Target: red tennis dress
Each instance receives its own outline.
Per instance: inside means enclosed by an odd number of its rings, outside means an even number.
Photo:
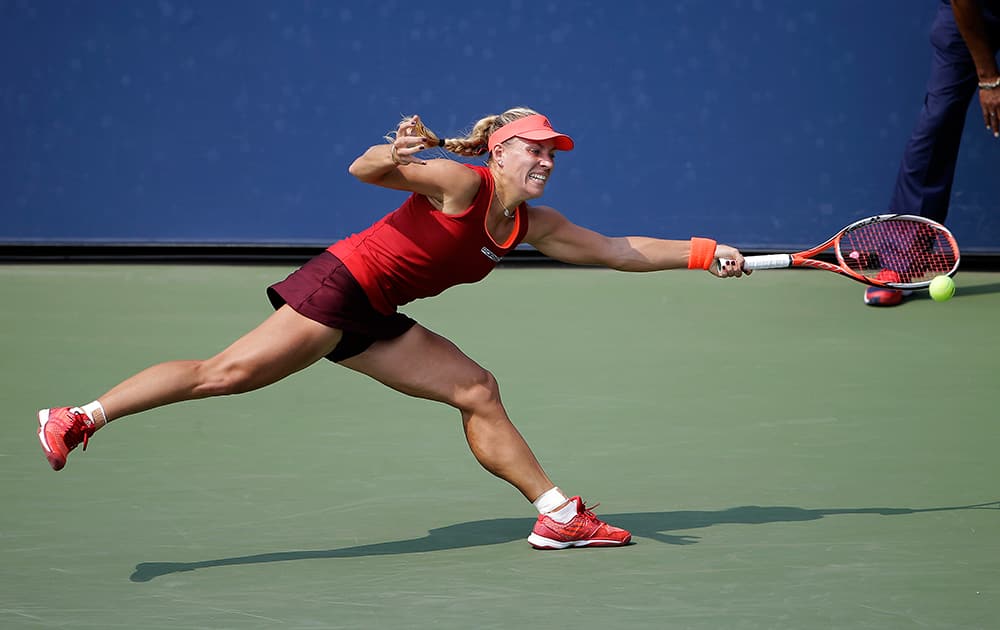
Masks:
[[[494,180],[487,166],[465,165],[479,174],[481,185],[470,207],[461,214],[449,215],[434,208],[424,195],[412,194],[402,206],[362,232],[350,236],[330,246],[327,251],[340,259],[361,286],[375,310],[385,314],[395,312],[396,308],[416,299],[433,296],[454,285],[479,281],[495,268],[496,264],[522,241],[528,228],[528,218],[523,204],[516,209],[513,234],[503,243],[496,242],[486,229],[486,217],[494,195]]]

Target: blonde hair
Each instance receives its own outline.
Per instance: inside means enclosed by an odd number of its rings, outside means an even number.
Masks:
[[[474,124],[470,132],[464,137],[450,138],[441,138],[424,125],[422,121],[418,123],[414,129],[416,135],[428,138],[433,146],[440,146],[452,153],[463,156],[473,157],[489,153],[488,140],[490,135],[503,126],[523,117],[539,114],[528,107],[514,107],[500,114],[486,116]],[[386,140],[393,142],[394,134],[386,135]],[[413,116],[408,116],[403,118],[401,122],[408,122]]]

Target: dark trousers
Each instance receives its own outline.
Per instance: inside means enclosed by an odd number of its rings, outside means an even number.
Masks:
[[[917,122],[904,152],[893,195],[888,208],[890,212],[920,215],[943,223],[947,216],[958,153],[970,103],[977,90],[978,80],[974,63],[955,21],[950,3],[941,2],[930,33],[933,54],[925,99]],[[995,55],[1000,46],[1000,22],[995,15],[987,15],[987,28]]]

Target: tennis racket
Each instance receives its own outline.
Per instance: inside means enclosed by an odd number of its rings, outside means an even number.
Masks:
[[[795,254],[775,254],[744,257],[743,270],[752,270],[803,267],[831,271],[869,285],[897,289],[918,289],[928,287],[935,276],[942,275],[952,276],[957,270],[960,260],[959,248],[955,239],[948,229],[934,221],[920,216],[900,214],[886,214],[866,218],[848,225],[827,241],[810,249]],[[837,263],[827,262],[814,258],[832,247]],[[720,267],[735,265],[735,261],[728,259],[719,259]]]

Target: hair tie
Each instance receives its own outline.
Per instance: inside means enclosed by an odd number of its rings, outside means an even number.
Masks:
[[[445,139],[444,138],[440,138],[442,139],[439,139],[438,146],[440,147],[444,147],[445,143]]]

